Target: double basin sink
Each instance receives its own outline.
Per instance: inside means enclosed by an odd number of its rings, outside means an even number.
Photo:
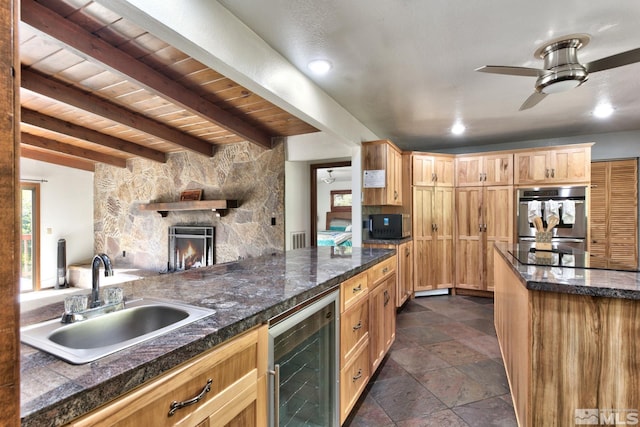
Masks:
[[[21,341],[34,347],[74,364],[87,363],[134,345],[169,332],[213,314],[213,310],[175,302],[170,302],[148,299],[140,299],[126,303],[126,308],[75,323],[63,324],[59,318],[21,328]]]

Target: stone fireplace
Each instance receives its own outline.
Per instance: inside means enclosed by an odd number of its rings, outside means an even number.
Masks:
[[[169,241],[169,255],[168,270],[169,272],[186,270],[214,264],[215,262],[215,228],[210,226],[184,225],[179,226],[171,226],[168,233]]]

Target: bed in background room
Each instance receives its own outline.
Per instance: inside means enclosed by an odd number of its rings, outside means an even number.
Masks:
[[[317,236],[317,246],[352,246],[352,230],[351,211],[347,212],[326,212],[326,230],[318,231]]]

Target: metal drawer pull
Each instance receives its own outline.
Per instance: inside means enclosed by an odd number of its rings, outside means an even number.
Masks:
[[[388,272],[388,267],[384,267],[386,268],[383,268],[382,272],[383,274]]]
[[[353,382],[354,382],[361,378],[362,376],[362,371],[361,367],[358,371],[358,373],[354,376],[352,378]]]
[[[168,412],[168,416],[173,416],[176,411],[184,407],[192,405],[198,402],[203,399],[206,393],[210,392],[211,389],[212,379],[207,379],[207,383],[201,392],[195,397],[186,401],[180,402],[175,401],[171,403],[170,407],[170,411]]]
[[[360,283],[358,286],[353,288],[353,293],[356,293],[361,291],[362,290],[362,286]]]
[[[353,331],[356,331],[362,328],[362,324],[361,320],[359,320],[358,324],[352,327]]]

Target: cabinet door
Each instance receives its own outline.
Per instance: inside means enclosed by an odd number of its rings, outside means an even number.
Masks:
[[[433,256],[435,220],[433,216],[433,199],[434,187],[420,187],[416,186],[413,190],[413,224],[412,224],[414,248],[414,291],[432,290],[435,280],[433,276],[433,269],[429,267],[430,263],[434,262]]]
[[[435,156],[434,163],[435,167],[436,185],[441,186],[455,186],[455,167],[454,158],[450,157],[443,157]]]
[[[412,252],[413,242],[406,242],[398,246],[398,267],[397,271],[398,279],[398,285],[396,291],[396,307],[402,306],[406,300],[410,298],[413,292],[413,250]]]
[[[550,175],[553,182],[560,183],[569,182],[573,183],[578,182],[590,182],[590,147],[578,147],[574,148],[568,147],[563,147],[551,151],[552,158]]]
[[[395,304],[396,296],[396,277],[389,277],[380,287],[384,287],[383,294],[383,325],[382,325],[384,332],[383,336],[384,338],[384,354],[386,354],[395,340],[396,322],[396,308]]]
[[[514,191],[512,186],[497,186],[493,187],[486,187],[483,197],[484,213],[484,222],[486,226],[484,252],[483,256],[485,261],[484,272],[484,289],[493,291],[494,287],[494,265],[493,261],[494,251],[493,247],[495,242],[508,243],[512,243],[515,218],[514,203]]]
[[[483,157],[479,156],[470,156],[468,157],[457,157],[455,161],[456,165],[456,179],[457,177],[456,186],[483,186]]]
[[[493,154],[484,156],[484,168],[483,185],[487,186],[500,185],[513,185],[513,154],[509,153],[500,153],[498,154]]]
[[[453,243],[454,237],[454,188],[450,187],[435,188],[433,202],[435,222],[435,239],[434,256],[430,261],[430,267],[433,271],[434,282],[431,288],[438,289],[449,288],[453,287],[454,277]]]
[[[433,156],[423,155],[413,155],[413,175],[412,184],[415,186],[434,186],[435,184],[436,173],[435,166],[435,159]]]
[[[402,157],[401,153],[389,147],[388,149],[389,157],[388,165],[389,169],[388,186],[387,199],[388,205],[393,205],[397,206],[402,205]]]
[[[549,180],[551,171],[551,155],[549,151],[535,151],[531,152],[520,152],[515,154],[514,162],[517,169],[517,173],[515,173],[515,184],[529,184],[545,182]]]
[[[484,280],[483,273],[483,234],[484,219],[482,213],[483,187],[456,188],[456,211],[457,229],[456,252],[456,287],[468,289],[482,289]]]

